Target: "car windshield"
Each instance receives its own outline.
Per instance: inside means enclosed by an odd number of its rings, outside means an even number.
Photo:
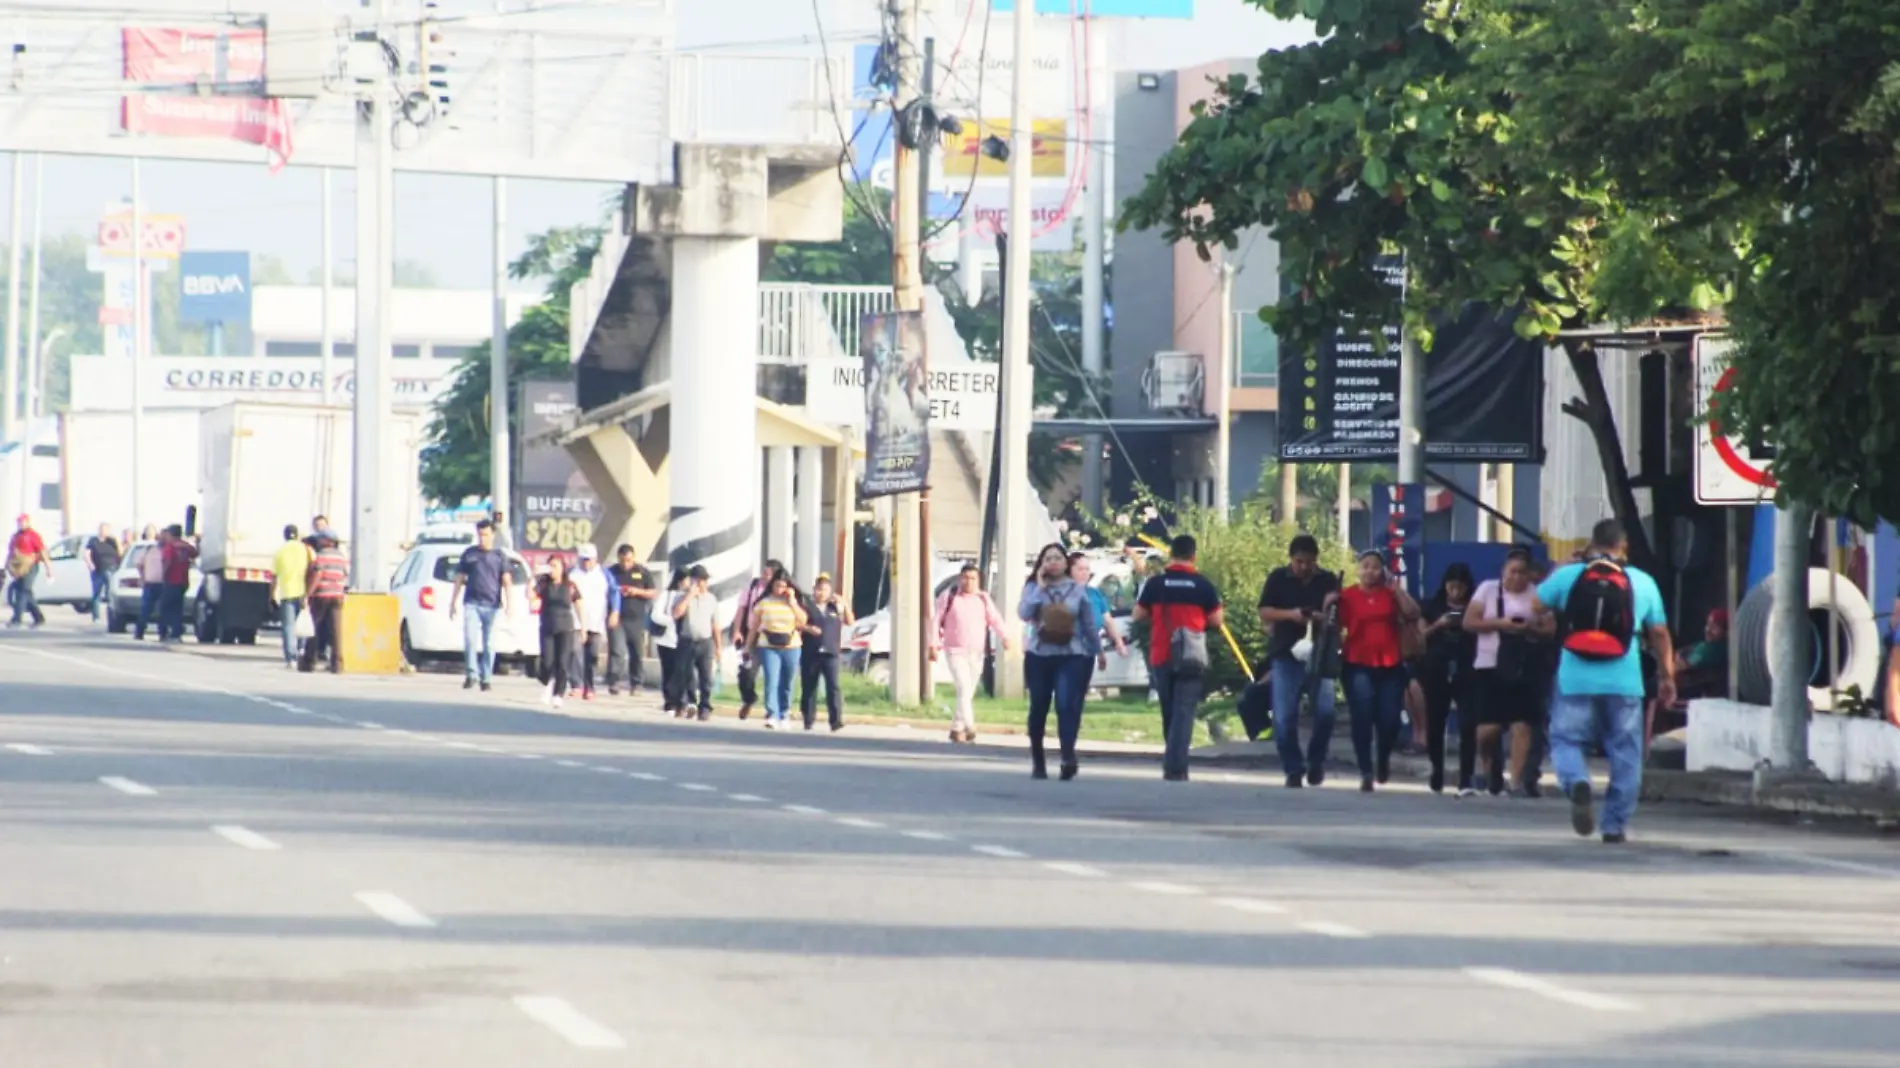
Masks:
[[[460,557],[456,555],[442,555],[435,560],[432,577],[436,581],[452,584],[455,580]],[[513,584],[518,588],[526,588],[531,582],[529,574],[522,560],[518,558],[509,557],[509,576]]]

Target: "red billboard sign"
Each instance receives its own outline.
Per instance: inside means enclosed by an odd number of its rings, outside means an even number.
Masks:
[[[287,162],[293,148],[289,116],[281,100],[255,96],[197,93],[197,87],[260,82],[266,70],[262,30],[213,31],[146,27],[123,30],[124,80],[148,86],[153,90],[124,97],[122,123],[126,133],[174,137],[217,138],[264,146],[271,155],[274,170]]]
[[[201,79],[212,83],[261,82],[265,69],[264,35],[262,30],[239,30],[217,31],[168,28],[128,28],[123,31],[124,80],[148,84],[170,84],[195,83]]]

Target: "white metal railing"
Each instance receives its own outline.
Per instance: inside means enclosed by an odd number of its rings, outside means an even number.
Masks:
[[[842,148],[837,116],[850,113],[851,70],[846,60],[789,56],[686,53],[674,57],[671,79],[669,128],[673,141],[690,143],[788,145],[838,145]]]
[[[889,310],[894,300],[889,286],[821,285],[794,283],[762,283],[760,287],[760,318],[759,355],[762,362],[795,364],[828,357],[856,356],[861,320],[864,315]]]

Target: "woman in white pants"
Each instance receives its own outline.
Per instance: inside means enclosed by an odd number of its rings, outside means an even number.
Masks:
[[[960,573],[958,585],[945,592],[936,605],[932,659],[946,657],[956,692],[956,706],[949,738],[952,743],[973,743],[975,739],[975,718],[973,700],[980,681],[986,652],[986,639],[993,633],[1005,650],[1011,647],[1003,619],[990,597],[981,587],[979,568],[973,563],[966,563]]]

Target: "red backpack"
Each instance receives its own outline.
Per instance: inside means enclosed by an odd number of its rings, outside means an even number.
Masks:
[[[1593,661],[1614,661],[1629,655],[1634,639],[1634,594],[1628,574],[1622,566],[1609,559],[1598,559],[1587,564],[1572,586],[1565,603],[1563,615],[1563,649],[1583,659]]]

